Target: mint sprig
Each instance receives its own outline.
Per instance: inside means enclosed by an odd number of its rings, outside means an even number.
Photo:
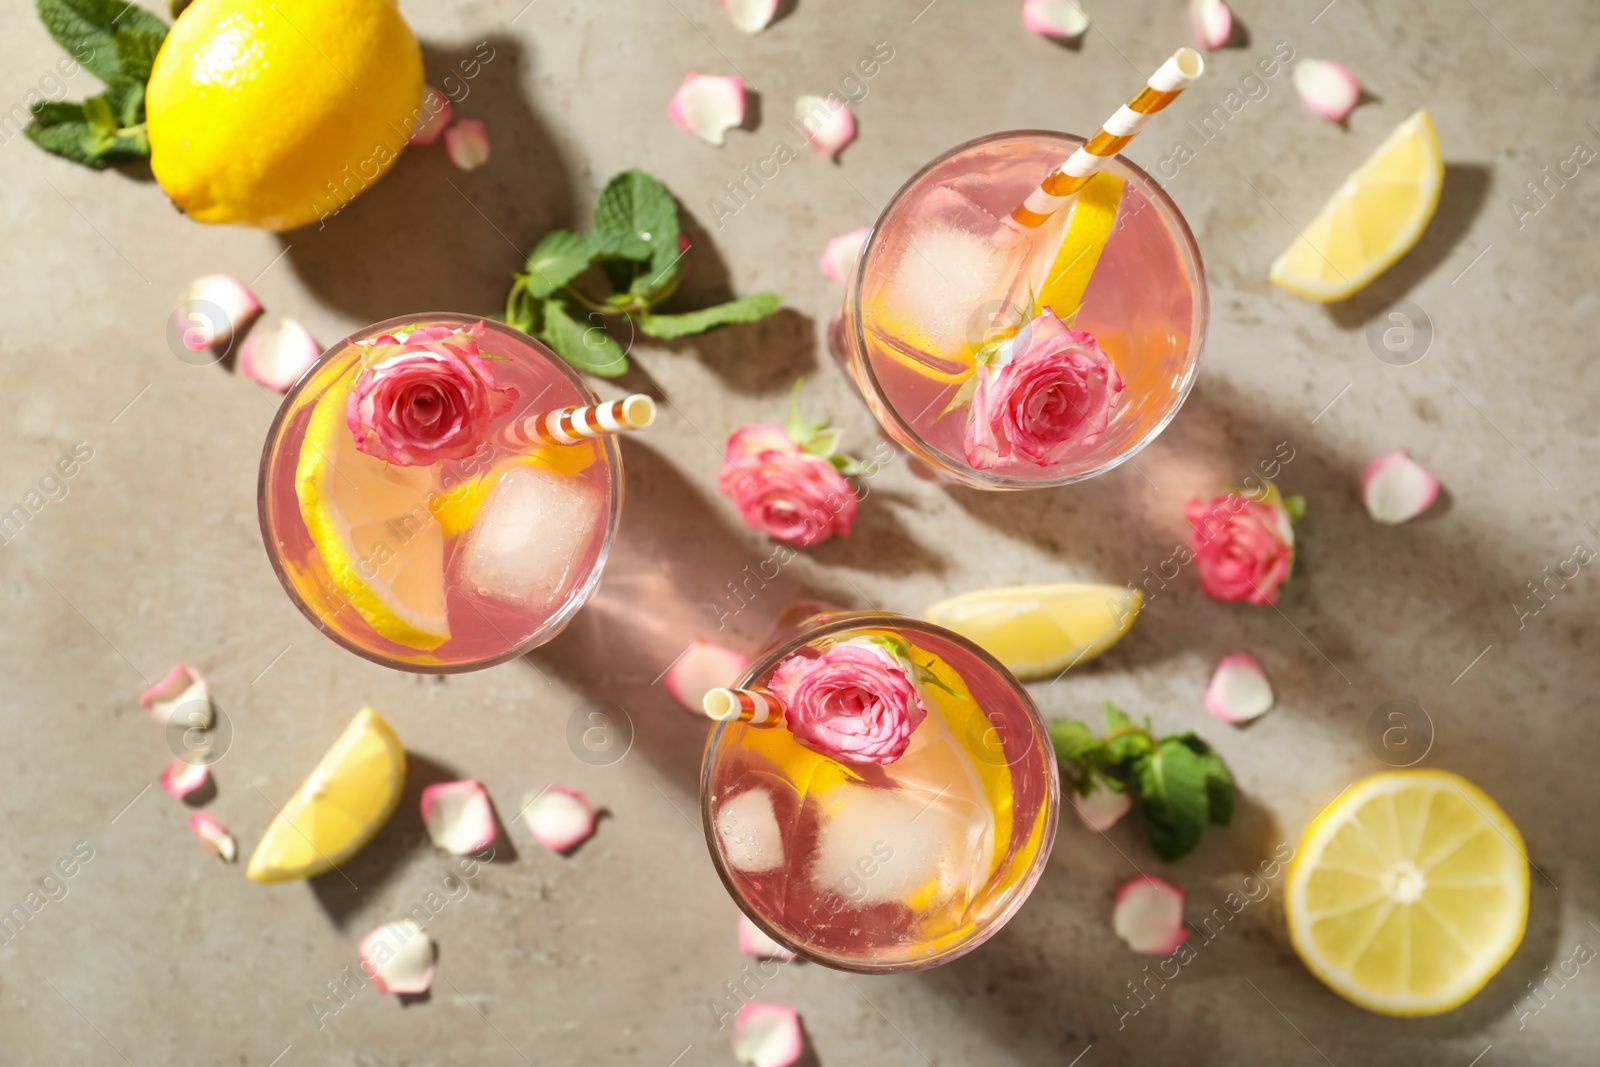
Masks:
[[[145,86],[169,27],[158,17],[128,0],[36,0],[40,18],[54,40],[107,86],[105,92],[80,103],[39,101],[34,104],[26,136],[42,149],[98,170],[149,157],[144,108]]]
[[[1189,731],[1157,738],[1152,732],[1147,718],[1142,727],[1108,701],[1104,706],[1105,734],[1096,737],[1084,723],[1068,719],[1053,720],[1049,728],[1059,762],[1074,778],[1074,788],[1085,797],[1098,785],[1116,791],[1130,791],[1139,801],[1147,836],[1153,850],[1163,861],[1172,862],[1195,850],[1209,825],[1228,825],[1235,808],[1235,784],[1224,762],[1207,743]]]
[[[764,292],[687,313],[657,314],[654,309],[673,295],[684,275],[684,261],[690,247],[682,240],[676,202],[662,183],[640,169],[631,169],[613,177],[599,196],[590,233],[557,230],[546,235],[529,255],[524,272],[517,274],[506,304],[505,322],[537,337],[578,369],[608,378],[625,374],[629,366],[624,349],[609,331],[627,324],[630,342],[634,332],[669,340],[729,324],[756,321],[773,313],[782,301],[776,293]],[[607,284],[610,292],[597,296],[592,285],[580,286],[579,279],[589,277]]]

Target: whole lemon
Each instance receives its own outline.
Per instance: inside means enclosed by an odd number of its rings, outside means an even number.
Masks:
[[[191,217],[205,223],[234,223],[274,230],[291,229],[330,215],[381,177],[402,151],[416,120],[424,91],[420,46],[392,0],[197,0],[178,18],[157,55],[147,87],[146,104],[152,171],[165,192]]]

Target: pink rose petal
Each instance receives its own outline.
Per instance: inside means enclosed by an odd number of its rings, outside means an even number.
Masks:
[[[560,853],[568,852],[593,834],[596,821],[595,812],[584,793],[552,785],[540,794],[526,799],[524,803],[524,819],[533,837],[541,844],[552,851]]]
[[[738,922],[738,944],[740,953],[759,959],[774,959],[786,962],[792,961],[796,958],[794,953],[780,944],[757,926],[745,915],[741,913]]]
[[[1188,933],[1182,918],[1184,895],[1182,890],[1162,880],[1149,876],[1140,876],[1123,885],[1117,895],[1113,917],[1113,929],[1135,952],[1152,955],[1168,955],[1185,941]]]
[[[1387,524],[1398,524],[1421,515],[1436,501],[1441,485],[1435,477],[1400,450],[1373,459],[1366,469],[1363,481],[1363,499],[1370,516],[1376,521]]]
[[[726,131],[743,123],[745,116],[745,94],[742,77],[705,76],[691,71],[670,100],[668,112],[669,118],[680,127],[713,145],[724,145]]]
[[[262,307],[255,295],[245,284],[232,275],[215,274],[198,277],[192,281],[173,313],[173,322],[182,344],[191,351],[198,352],[213,346],[226,348],[235,335],[241,333],[260,312]],[[203,302],[211,307],[194,307],[195,302]],[[213,321],[220,314],[220,321]]]
[[[364,937],[358,947],[358,956],[362,970],[372,979],[375,990],[385,994],[415,994],[427,992],[435,973],[435,954],[433,941],[413,920],[402,920],[377,927]]]
[[[316,341],[307,329],[295,320],[286,317],[276,329],[258,328],[251,333],[242,346],[239,357],[239,369],[242,374],[280,393],[287,391],[311,364],[319,358],[321,351]]]
[[[1232,34],[1233,16],[1230,7],[1221,0],[1191,0],[1189,7],[1191,23],[1197,43],[1208,50],[1215,50],[1227,44]]]
[[[1022,11],[1022,22],[1027,30],[1057,39],[1071,39],[1081,36],[1088,28],[1090,21],[1078,0],[1024,0]]]
[[[484,849],[496,838],[496,825],[489,797],[480,782],[471,779],[462,781],[437,783],[424,788],[420,800],[421,815],[430,838],[437,847],[454,854],[464,855]]]
[[[450,122],[452,111],[450,102],[446,96],[432,86],[426,86],[423,98],[408,143],[415,145],[430,145],[436,142]]]
[[[460,119],[445,132],[446,149],[452,163],[463,171],[471,171],[485,164],[490,159],[490,146],[486,127],[481,121],[473,119]]]
[[[871,232],[871,227],[864,227],[830,239],[820,260],[821,269],[830,280],[839,285],[846,285],[864,248],[867,239]]]
[[[1360,96],[1360,82],[1349,70],[1334,62],[1308,58],[1296,62],[1293,72],[1293,81],[1298,94],[1308,108],[1327,119],[1337,122],[1346,118],[1356,105]]]
[[[758,1067],[786,1067],[798,1060],[804,1048],[797,1011],[789,1007],[761,1002],[748,1002],[741,1007],[735,1019],[732,1034],[733,1053],[738,1063]]]
[[[193,667],[180,663],[172,668],[163,679],[140,693],[139,704],[154,719],[163,725],[170,725],[181,710],[180,725],[208,730],[214,721],[214,714],[209,695],[209,688],[203,676]]]
[[[711,689],[733,685],[749,666],[749,658],[741,653],[696,638],[665,673],[664,682],[667,689],[682,706],[697,713],[701,711],[705,695]]]
[[[1274,695],[1264,671],[1258,661],[1248,654],[1239,653],[1223,656],[1215,671],[1204,698],[1205,707],[1211,714],[1224,721],[1236,724],[1252,720],[1266,713],[1274,705]]]
[[[206,783],[209,777],[208,767],[204,764],[193,764],[180,758],[175,758],[161,771],[160,780],[161,787],[172,797],[180,799],[200,788]]]
[[[718,0],[729,15],[735,27],[742,32],[749,34],[757,33],[769,25],[777,10],[778,0]]]
[[[1097,781],[1087,798],[1073,789],[1071,796],[1072,805],[1081,822],[1089,829],[1096,832],[1104,832],[1110,828],[1131,809],[1132,800],[1129,792],[1111,789]]]
[[[796,100],[795,117],[814,149],[824,155],[835,155],[853,140],[856,134],[856,126],[853,114],[848,107],[836,97],[825,97],[813,95],[801,95]]]
[[[231,834],[211,816],[203,812],[196,812],[189,818],[189,826],[205,848],[229,863],[235,862],[237,854],[236,843]]]

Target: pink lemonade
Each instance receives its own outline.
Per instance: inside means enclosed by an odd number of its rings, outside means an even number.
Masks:
[[[1055,834],[1060,793],[1053,747],[1030,699],[1007,671],[963,638],[933,625],[891,614],[818,615],[810,627],[759,662],[741,685],[763,687],[779,663],[792,656],[813,657],[830,644],[864,636],[895,635],[909,642],[912,662],[931,671],[933,681],[919,687],[927,713],[902,757],[886,765],[841,762],[801,745],[787,729],[732,722],[718,724],[709,739],[702,770],[703,815],[714,862],[731,894],[756,925],[805,958],[831,967],[867,973],[924,969],[954,958],[984,942],[1016,912],[1043,871]]]
[[[329,637],[359,655],[407,671],[442,673],[475,669],[519,655],[555,636],[595,589],[615,529],[623,486],[616,442],[608,437],[563,446],[527,444],[510,429],[531,415],[597,399],[567,365],[535,340],[502,324],[487,322],[480,350],[491,359],[496,387],[513,387],[518,394],[510,411],[495,419],[481,448],[465,459],[407,468],[358,451],[345,419],[346,400],[361,371],[362,342],[427,326],[468,327],[479,320],[457,315],[431,314],[394,319],[355,334],[329,349],[288,393],[265,442],[259,485],[260,520],[269,558],[294,603]]]
[[[1104,169],[1123,183],[1114,223],[1076,308],[1052,308],[1072,329],[1092,334],[1124,380],[1121,405],[1100,437],[1048,467],[1012,460],[993,470],[976,470],[964,459],[963,442],[970,405],[945,410],[974,372],[974,354],[988,341],[1011,334],[1039,311],[1035,298],[1065,272],[1057,260],[1076,208],[1063,208],[1037,229],[1020,232],[1003,221],[1051,171],[1083,143],[1080,138],[1040,130],[985,136],[937,158],[905,184],[880,217],[847,287],[844,314],[834,334],[870,407],[890,437],[938,471],[977,488],[1018,489],[1073,482],[1109,470],[1151,441],[1175,414],[1194,382],[1207,319],[1207,292],[1198,249],[1177,208],[1149,175],[1116,156]]]

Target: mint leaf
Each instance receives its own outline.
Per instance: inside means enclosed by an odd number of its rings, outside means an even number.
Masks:
[[[618,174],[610,180],[597,201],[593,223],[594,234],[604,254],[639,261],[647,261],[658,272],[678,254],[679,226],[675,201],[663,185],[644,171],[636,168]]]
[[[1153,849],[1162,860],[1172,863],[1197,847],[1211,818],[1211,808],[1207,785],[1207,770],[1200,756],[1177,738],[1166,738],[1151,752],[1134,760],[1130,768],[1130,781],[1138,792],[1147,835]]]
[[[1093,735],[1085,724],[1072,719],[1056,719],[1049,723],[1048,730],[1059,762],[1072,765],[1081,785],[1090,770],[1104,762],[1105,753],[1103,743]]]
[[[112,92],[79,104],[61,103],[42,103],[35,106],[33,120],[24,131],[30,141],[49,152],[96,169],[148,158],[149,148],[142,124],[131,129],[118,126],[119,115]]]
[[[129,0],[36,0],[39,16],[52,38],[85,68],[105,83],[122,76],[143,82],[149,77],[149,66],[168,28],[158,17]],[[119,43],[119,37],[125,37],[125,43]]]
[[[559,299],[545,299],[543,306],[542,327],[537,336],[561,357],[580,370],[604,377],[615,377],[627,372],[628,363],[624,352],[614,339],[599,325],[587,324],[572,317],[565,302]]]
[[[569,282],[589,266],[598,251],[589,236],[558,229],[546,235],[530,254],[526,264],[525,290],[533,298],[547,297]]]
[[[1206,742],[1190,731],[1165,739],[1182,744],[1196,755],[1205,776],[1205,784],[1209,805],[1209,820],[1212,824],[1227,826],[1231,821],[1235,807],[1235,787],[1231,774],[1222,760]]]
[[[1153,747],[1147,724],[1144,728],[1139,727],[1132,719],[1108,701],[1104,706],[1106,729],[1105,743],[1109,762],[1118,764],[1147,755]]]
[[[773,313],[782,304],[779,295],[772,292],[761,292],[726,303],[687,313],[661,315],[646,313],[638,318],[638,325],[642,332],[658,338],[669,339],[702,332],[722,325],[756,321]]]

